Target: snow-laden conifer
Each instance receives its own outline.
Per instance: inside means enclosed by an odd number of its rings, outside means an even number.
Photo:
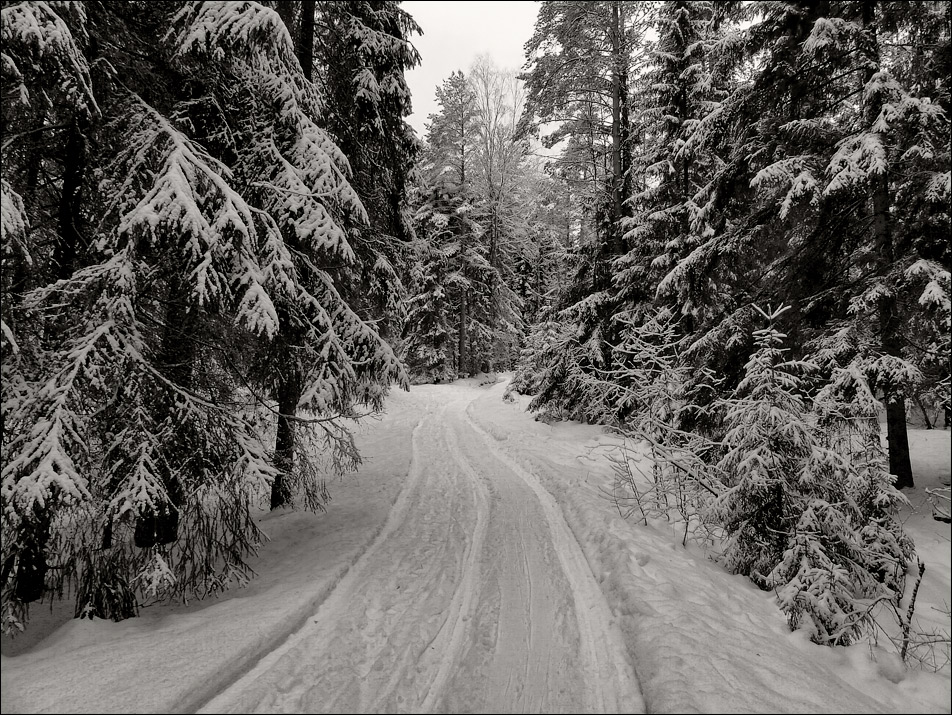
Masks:
[[[774,588],[792,628],[805,628],[816,643],[832,645],[852,642],[869,629],[873,615],[870,606],[878,600],[898,603],[902,596],[905,573],[913,546],[897,519],[896,508],[903,499],[893,484],[880,442],[876,403],[863,373],[855,365],[836,367],[817,395],[811,399],[808,380],[820,371],[818,363],[787,359],[781,346],[785,336],[772,325],[755,333],[756,348],[733,395],[716,406],[723,411],[724,432],[722,454],[715,466],[727,489],[710,503],[707,515],[727,532],[720,558],[730,570],[748,575],[763,588]],[[763,314],[774,322],[783,310]]]
[[[628,322],[611,368],[595,393],[615,418],[609,422],[626,441],[612,462],[616,472],[614,497],[623,515],[684,522],[684,533],[712,550],[728,570],[749,576],[761,588],[774,590],[791,627],[805,629],[815,642],[827,645],[848,644],[869,633],[875,619],[884,618],[902,597],[913,546],[896,515],[904,497],[896,490],[880,439],[879,408],[868,378],[876,369],[840,346],[827,345],[811,360],[790,359],[777,323],[787,308],[757,313],[770,324],[755,332],[755,349],[737,386],[728,397],[710,400],[718,385],[712,374],[697,370],[682,348],[690,338],[678,335],[677,323],[663,312],[646,321]]]
[[[535,395],[540,386],[541,375],[548,359],[557,352],[557,347],[560,343],[560,335],[564,329],[563,324],[551,317],[546,317],[531,327],[525,344],[521,351],[514,375],[507,389],[521,394]]]
[[[262,211],[284,241],[266,252],[263,274],[278,279],[272,289],[284,331],[257,356],[259,379],[277,402],[278,418],[276,456],[281,471],[271,491],[272,508],[291,502],[299,490],[312,507],[322,504],[321,471],[307,455],[306,441],[295,433],[309,428],[330,457],[325,466],[338,470],[353,466],[359,461],[349,433],[339,419],[358,414],[355,408],[378,409],[391,382],[405,379],[393,351],[369,324],[349,306],[340,286],[350,281],[349,274],[367,269],[355,252],[349,232],[351,225],[368,222],[364,206],[348,179],[352,167],[343,152],[318,123],[322,102],[313,85],[300,77],[289,36],[277,15],[263,8],[240,5],[242,18],[218,22],[220,8],[183,10],[194,14],[178,37],[178,54],[187,67],[191,57],[205,57],[243,81],[222,83],[219,89],[224,105],[240,118],[230,124],[237,143],[234,171],[252,205]],[[203,41],[220,32],[224,45],[259,32],[274,32],[276,41],[256,52],[217,55]],[[297,410],[307,409],[318,418],[310,423],[298,419]],[[202,30],[202,23],[211,23],[215,31]]]
[[[348,161],[318,122],[322,104],[315,86],[304,78],[287,31],[276,13],[253,2],[212,2],[152,6],[132,23],[130,6],[24,3],[4,10],[4,72],[22,78],[26,91],[4,96],[4,116],[35,95],[50,99],[50,115],[70,117],[64,133],[39,112],[16,111],[29,142],[40,135],[64,169],[39,186],[29,152],[16,142],[3,146],[15,169],[3,177],[4,298],[10,290],[7,254],[22,253],[15,284],[38,286],[17,299],[11,336],[22,350],[13,359],[4,330],[3,560],[4,628],[23,625],[26,604],[64,588],[76,598],[76,615],[127,618],[148,598],[203,596],[250,577],[247,560],[262,536],[254,522],[254,510],[280,480],[315,509],[327,498],[322,486],[326,474],[359,461],[352,437],[339,418],[378,408],[392,380],[403,377],[397,358],[364,317],[358,316],[338,291],[333,273],[355,262],[347,231],[367,216],[348,180]],[[265,444],[254,411],[272,410],[290,381],[294,398],[279,404],[279,426],[301,421],[298,408],[313,411],[305,421],[315,434],[273,448]],[[63,81],[84,91],[50,94],[22,61],[39,47],[54,60],[81,79]],[[43,191],[63,206],[52,256],[40,246],[49,224],[37,209]],[[65,42],[62,27],[81,28],[81,42]],[[105,53],[93,64],[86,60],[86,41]],[[94,82],[82,82],[86,66],[103,69]],[[64,140],[79,148],[80,161],[57,145]],[[10,17],[31,31],[11,32]],[[20,219],[40,215],[36,228]]]
[[[12,80],[15,84],[13,100],[25,108],[52,110],[51,103],[61,98],[69,106],[87,115],[96,115],[99,111],[93,90],[89,63],[80,47],[88,41],[86,8],[83,2],[51,2],[38,1],[11,4],[3,8],[0,35],[3,42],[2,69],[5,80]]]
[[[315,35],[315,57],[324,68],[323,83],[331,109],[322,116],[322,124],[347,156],[353,171],[350,181],[366,209],[370,221],[355,230],[351,241],[358,258],[352,270],[339,276],[341,292],[360,315],[373,315],[380,334],[395,345],[403,328],[414,227],[408,197],[410,174],[420,150],[420,142],[405,118],[411,113],[411,95],[404,74],[421,61],[410,37],[422,31],[398,2],[381,2],[319,2],[317,12],[322,30]]]
[[[644,139],[633,159],[635,175],[642,177],[632,191],[631,202],[636,215],[626,219],[626,240],[631,248],[627,254],[616,261],[614,282],[618,289],[619,299],[635,311],[647,310],[653,301],[658,281],[701,242],[709,228],[696,201],[702,195],[712,175],[715,157],[687,140],[692,137],[698,123],[724,98],[726,78],[717,76],[711,48],[716,36],[712,3],[667,2],[659,5],[651,17],[659,37],[650,52],[645,89],[640,91],[635,105],[640,110],[633,122]],[[689,313],[691,306],[682,304],[682,309]]]
[[[455,364],[454,333],[447,286],[447,261],[442,248],[420,239],[417,250],[417,263],[412,273],[411,296],[407,308],[406,339],[404,347],[404,360],[409,371],[415,380],[427,383],[451,382],[456,377]]]

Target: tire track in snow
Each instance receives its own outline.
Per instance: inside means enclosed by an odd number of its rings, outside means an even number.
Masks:
[[[488,489],[463,460],[457,443],[451,433],[444,431],[450,452],[456,461],[468,471],[477,501],[477,522],[472,543],[467,554],[467,568],[454,596],[452,609],[452,629],[446,629],[445,625],[450,621],[449,616],[439,634],[447,633],[448,637],[436,651],[443,655],[439,660],[436,676],[430,686],[421,706],[422,712],[433,712],[443,695],[446,684],[459,659],[465,637],[472,630],[470,624],[475,608],[474,599],[478,594],[480,587],[478,582],[479,570],[479,559],[483,551],[488,526],[489,508]]]
[[[300,629],[288,636],[285,641],[269,652],[261,656],[257,662],[218,695],[207,702],[195,712],[199,713],[240,712],[239,703],[231,695],[245,690],[265,673],[274,668],[280,659],[302,640],[312,636],[312,624],[319,621],[321,613],[333,607],[332,599],[352,589],[354,582],[367,563],[406,517],[409,508],[410,494],[416,491],[422,478],[418,464],[418,437],[420,429],[430,414],[429,408],[426,414],[418,421],[411,433],[411,457],[408,477],[392,507],[383,526],[367,548],[356,560],[333,587],[326,598]]]
[[[466,409],[482,391],[459,387],[432,393],[441,402],[413,427],[410,471],[380,531],[303,627],[199,712],[387,712],[632,711],[640,708],[642,700],[626,660],[613,646],[618,637],[610,624],[611,614],[557,505],[535,477],[510,460],[469,416]]]
[[[535,494],[544,511],[562,568],[569,581],[575,601],[584,660],[595,670],[585,675],[595,678],[592,689],[595,701],[589,705],[597,712],[645,712],[645,706],[637,678],[626,656],[626,650],[618,629],[612,626],[613,620],[612,613],[577,540],[567,523],[555,498],[544,487],[538,477],[516,462],[498,446],[497,441],[474,420],[471,414],[474,398],[463,411],[467,426],[478,436],[489,452],[519,477]]]
[[[557,558],[551,534],[537,497],[508,467],[489,453],[467,424],[461,410],[452,412],[447,428],[461,450],[460,459],[470,465],[474,473],[489,485],[492,498],[487,546],[483,556],[481,586],[471,637],[464,646],[461,660],[449,683],[440,710],[449,712],[584,712],[593,710],[584,671],[585,662],[579,651],[580,640],[571,589]],[[474,399],[471,390],[466,396],[466,403]]]
[[[486,487],[468,471],[466,463],[444,457],[460,453],[446,442],[445,415],[450,403],[424,417],[413,430],[410,473],[377,537],[346,573],[306,624],[276,649],[262,658],[252,669],[199,712],[256,712],[419,711],[436,703],[465,635],[473,600],[478,590],[478,568],[489,508]]]

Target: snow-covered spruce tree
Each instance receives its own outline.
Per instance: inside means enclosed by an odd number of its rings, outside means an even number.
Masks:
[[[625,218],[627,253],[616,261],[614,279],[618,303],[636,312],[651,313],[658,281],[682,258],[688,255],[710,229],[695,199],[712,178],[716,161],[712,154],[687,143],[693,128],[723,97],[727,79],[719,76],[711,54],[718,37],[715,9],[712,3],[674,1],[659,4],[650,17],[659,35],[647,58],[642,90],[632,97],[633,130],[640,138],[632,157],[633,191],[630,200],[633,215]],[[693,305],[682,303],[679,307],[682,313],[690,316]]]
[[[447,268],[445,283],[446,293],[454,316],[455,362],[457,374],[469,375],[479,369],[480,354],[492,338],[490,286],[492,270],[485,241],[485,228],[476,215],[477,196],[473,186],[478,146],[476,119],[476,96],[464,73],[455,71],[436,89],[440,111],[429,117],[426,148],[420,176],[422,186],[419,192],[420,205],[415,215],[421,237],[445,257]]]
[[[895,487],[896,476],[890,472],[887,453],[882,446],[879,415],[883,406],[875,397],[870,376],[876,374],[876,369],[869,370],[860,357],[845,366],[828,364],[832,373],[814,399],[813,414],[828,446],[848,461],[847,490],[850,498],[859,510],[862,538],[872,551],[870,569],[879,580],[901,594],[902,574],[911,555],[912,541],[902,532],[900,523],[896,519],[896,508],[906,500]],[[823,370],[822,356],[817,356],[817,361]]]
[[[713,19],[723,26],[706,46],[705,64],[718,92],[710,96],[701,115],[682,125],[680,157],[695,157],[708,165],[691,196],[689,241],[690,250],[681,254],[662,252],[656,265],[670,268],[658,285],[657,300],[681,310],[697,339],[688,355],[718,371],[729,388],[737,384],[751,349],[750,335],[757,318],[749,304],[783,299],[791,303],[799,319],[787,321],[794,346],[803,340],[799,330],[822,325],[836,309],[835,293],[826,290],[837,274],[846,251],[838,247],[843,240],[833,205],[811,200],[822,166],[822,156],[830,154],[836,139],[835,127],[826,121],[827,102],[843,88],[841,69],[847,58],[828,49],[812,55],[804,50],[812,29],[826,8],[811,3],[724,4],[715,6]]]
[[[949,351],[941,336],[949,334],[941,319],[941,283],[947,284],[952,255],[947,238],[951,227],[948,207],[950,202],[949,91],[941,74],[948,69],[934,53],[939,47],[949,48],[949,7],[927,3],[867,3],[851,8],[848,24],[826,26],[813,32],[817,41],[850,48],[856,52],[858,71],[852,85],[861,98],[838,117],[844,132],[826,168],[828,180],[822,192],[833,200],[856,202],[856,219],[868,226],[858,251],[854,251],[854,273],[863,277],[849,283],[850,309],[858,331],[875,330],[874,350],[897,361],[926,366],[936,358],[946,366],[936,377],[948,380]],[[890,471],[897,475],[899,487],[913,487],[906,423],[906,402],[915,392],[915,384],[905,380],[891,381],[892,370],[879,374],[875,383],[886,405]],[[927,346],[931,343],[941,351],[937,356]]]
[[[876,403],[862,373],[853,366],[834,370],[829,381],[810,403],[806,376],[820,372],[817,363],[784,359],[783,335],[772,325],[755,333],[756,350],[745,367],[745,375],[731,397],[715,404],[722,411],[725,429],[721,457],[714,466],[726,489],[709,504],[706,517],[727,532],[721,557],[728,570],[748,575],[763,588],[774,588],[792,628],[807,628],[813,641],[825,645],[849,644],[871,625],[871,604],[881,599],[897,603],[902,596],[905,571],[912,551],[912,541],[903,535],[895,511],[902,498],[894,487],[879,442]],[[785,309],[761,314],[773,323]]]
[[[613,286],[614,261],[626,252],[623,219],[630,214],[631,151],[633,139],[629,117],[629,89],[634,70],[634,60],[644,38],[647,5],[615,2],[542,2],[533,36],[526,46],[529,60],[523,77],[527,90],[527,125],[556,121],[560,127],[545,139],[551,145],[567,139],[559,161],[561,174],[572,181],[573,191],[583,199],[588,227],[580,232],[573,250],[576,256],[572,283],[560,298],[561,319],[576,321],[574,341],[582,348],[583,363],[574,367],[554,365],[568,358],[563,354],[552,354],[552,376],[605,367],[609,359],[609,343],[615,342],[613,317],[617,310]],[[548,398],[563,404],[577,404],[578,395],[560,394],[562,384],[542,379],[536,402],[541,406]]]
[[[320,2],[316,5],[315,70],[327,92],[327,108],[320,120],[349,161],[352,171],[351,183],[368,214],[367,224],[357,227],[350,240],[357,258],[355,269],[341,275],[340,288],[359,315],[373,319],[380,333],[391,341],[400,337],[407,291],[405,283],[412,260],[413,225],[408,196],[409,177],[420,150],[420,143],[405,118],[411,111],[411,97],[404,73],[419,64],[420,58],[410,39],[422,31],[397,1],[373,2],[364,1]]]
[[[730,398],[717,403],[724,411],[723,454],[716,463],[728,487],[711,506],[710,517],[723,526],[727,534],[723,555],[724,564],[731,571],[748,575],[761,585],[781,558],[797,515],[793,489],[801,478],[820,466],[811,462],[819,455],[814,453],[812,436],[805,417],[809,409],[805,403],[802,373],[810,367],[802,361],[787,361],[781,345],[785,336],[772,326],[755,332],[756,349],[745,366],[744,376]],[[769,314],[770,321],[779,317],[780,310]]]
[[[528,395],[535,395],[539,388],[539,382],[540,376],[561,337],[564,326],[552,316],[543,316],[541,320],[533,325],[522,349],[516,371],[507,389]]]
[[[339,289],[364,269],[351,244],[356,233],[347,234],[351,223],[367,221],[362,203],[347,179],[349,164],[342,152],[317,122],[323,105],[312,84],[295,72],[290,43],[276,46],[275,61],[291,69],[283,74],[258,61],[246,62],[239,53],[227,56],[225,81],[220,87],[224,104],[238,118],[233,127],[240,144],[235,171],[248,185],[247,193],[253,205],[264,210],[281,232],[282,244],[268,247],[264,267],[266,274],[292,271],[294,284],[283,280],[273,292],[283,327],[256,357],[258,377],[277,402],[278,413],[275,458],[279,471],[271,487],[272,509],[292,502],[299,494],[312,509],[323,503],[322,473],[356,466],[359,460],[351,435],[339,418],[356,416],[359,409],[377,410],[393,380],[405,383],[405,376],[391,348],[350,305]],[[182,41],[187,60],[207,60],[208,49],[195,43],[190,35]],[[308,456],[307,442],[320,444],[323,467]],[[269,23],[280,23],[276,15],[260,7],[256,10]],[[196,9],[191,25],[201,25],[203,9]],[[306,409],[312,416],[301,420],[297,411]],[[300,431],[310,430],[310,440],[300,439]],[[284,24],[275,24],[273,32],[278,33]],[[238,75],[244,82],[229,81]]]
[[[792,627],[808,629],[814,642],[825,644],[850,643],[870,627],[879,600],[898,605],[903,595],[906,572],[914,547],[897,518],[897,508],[905,499],[894,486],[895,478],[888,470],[888,459],[881,442],[878,412],[881,406],[872,393],[861,365],[856,361],[844,367],[834,367],[830,380],[814,399],[813,415],[821,444],[840,460],[834,464],[834,491],[827,487],[826,494],[814,495],[803,510],[783,558],[767,580],[777,586],[778,597]]]
[[[697,334],[693,357],[713,366],[734,385],[750,349],[751,303],[784,300],[793,306],[786,327],[794,350],[829,330],[835,321],[852,320],[858,332],[880,331],[878,341],[858,340],[875,351],[908,361],[917,352],[910,336],[931,319],[917,302],[927,284],[949,270],[948,242],[937,238],[948,233],[948,215],[943,198],[948,175],[947,87],[936,75],[949,34],[941,19],[947,8],[925,3],[794,3],[735,4],[750,27],[733,27],[711,48],[712,61],[730,66],[735,87],[691,127],[685,146],[695,155],[717,157],[718,169],[696,195],[697,221],[708,227],[694,249],[677,263],[659,285],[659,298],[671,306],[687,306]],[[876,388],[888,391],[891,468],[907,485],[911,478],[904,441],[905,423],[902,394],[908,394],[909,384],[887,385],[885,373]],[[894,198],[901,190],[907,198],[898,205]],[[916,280],[908,272],[918,265]]]
[[[411,297],[408,302],[403,359],[409,372],[415,380],[424,383],[438,383],[452,381],[456,376],[454,357],[454,333],[446,285],[447,273],[447,260],[441,248],[421,238],[416,241],[416,264],[411,273]]]
[[[32,290],[23,298],[21,316],[32,332],[18,344],[29,347],[30,360],[4,361],[3,572],[4,628],[17,628],[26,618],[26,605],[47,593],[74,593],[77,614],[121,619],[135,614],[138,603],[155,597],[204,595],[251,576],[245,560],[260,538],[251,510],[288,463],[273,465],[254,425],[239,407],[268,382],[248,368],[246,345],[293,346],[305,369],[286,359],[305,393],[283,417],[293,421],[299,402],[332,417],[360,401],[377,405],[391,378],[399,375],[396,360],[372,329],[350,311],[319,264],[329,254],[347,255],[346,237],[335,216],[362,211],[344,177],[347,162],[313,120],[321,108],[313,86],[305,80],[278,15],[253,2],[144,5],[23,3],[4,8],[5,70],[23,78],[37,52],[68,52],[67,69],[99,68],[102,72],[78,86],[95,87],[96,116],[79,128],[83,142],[96,145],[46,190],[70,195],[69,229],[84,240],[77,245],[60,227],[61,252],[32,251]],[[17,146],[4,146],[4,164],[13,159],[14,192],[28,194],[30,171]],[[352,442],[325,420],[332,449]],[[25,243],[42,248],[40,225],[30,226]],[[59,112],[67,112],[76,96],[54,97]],[[18,112],[8,101],[21,101],[4,93],[4,115]],[[46,118],[40,115],[30,129],[44,133]],[[8,367],[16,389],[6,392]]]
[[[260,443],[239,417],[219,406],[224,391],[219,369],[194,370],[209,351],[195,340],[238,327],[266,335],[276,329],[276,317],[263,286],[255,252],[259,221],[228,183],[228,172],[121,79],[116,66],[133,73],[158,66],[159,52],[130,68],[111,56],[99,64],[110,69],[95,100],[100,111],[85,124],[73,123],[64,140],[71,163],[48,190],[61,193],[68,209],[52,253],[35,256],[33,281],[40,285],[25,296],[21,308],[34,333],[21,343],[31,346],[32,360],[20,362],[19,391],[4,401],[3,542],[5,627],[15,627],[25,619],[25,604],[68,586],[76,589],[76,613],[120,618],[135,615],[137,584],[160,585],[165,592],[204,594],[248,573],[242,559],[257,538],[246,493],[272,475]],[[25,3],[4,9],[4,30],[14,63],[29,67],[31,52],[69,51],[68,67],[88,67],[84,53],[108,32],[119,42],[134,42],[123,8],[93,7]],[[168,8],[140,18],[153,37],[168,23]],[[178,539],[188,547],[175,553],[163,546]],[[152,98],[165,104],[172,98],[157,87]],[[95,156],[82,147],[93,140],[99,146]],[[68,95],[57,110],[69,112]]]
[[[543,323],[539,325],[540,333],[536,336],[540,350],[534,353],[538,370],[533,376],[535,392],[528,409],[539,413],[542,419],[569,419],[600,424],[610,417],[603,396],[601,377],[610,365],[603,354],[604,342],[599,330],[587,336],[577,312],[578,305],[571,310],[558,313],[559,325],[546,329]],[[527,362],[521,365],[522,371],[531,364]],[[523,378],[524,383],[531,378]]]

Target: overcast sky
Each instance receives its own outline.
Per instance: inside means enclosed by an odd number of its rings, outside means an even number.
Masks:
[[[537,13],[538,3],[531,0],[510,1],[406,0],[401,5],[421,27],[424,35],[412,37],[412,42],[422,56],[422,65],[407,73],[407,80],[412,93],[413,114],[407,119],[422,139],[425,134],[425,124],[429,115],[436,112],[435,89],[455,70],[468,71],[476,57],[482,54],[490,55],[499,68],[521,70],[524,60],[523,44],[531,38]]]

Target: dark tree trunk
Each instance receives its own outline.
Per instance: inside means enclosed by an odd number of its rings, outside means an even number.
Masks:
[[[192,371],[197,346],[195,340],[195,310],[189,310],[189,290],[184,280],[176,275],[169,278],[168,305],[165,317],[165,328],[158,360],[164,375],[175,384],[185,389],[192,388]]]
[[[458,358],[459,371],[461,375],[468,372],[466,368],[468,356],[466,352],[467,344],[467,293],[465,288],[461,292],[459,323]]]
[[[900,396],[887,401],[886,407],[887,427],[887,437],[890,473],[897,477],[895,486],[900,489],[915,487],[912,473],[907,430],[905,403],[903,398]]]
[[[612,16],[613,20],[612,39],[613,66],[612,71],[612,205],[611,228],[612,252],[617,256],[624,252],[622,227],[621,229],[623,168],[622,155],[622,113],[624,70],[622,63],[624,21],[622,15],[622,3],[615,0],[612,4]]]
[[[889,451],[890,472],[897,476],[896,488],[914,487],[909,451],[903,385],[884,385],[887,414],[887,440]],[[884,173],[871,179],[870,196],[873,212],[872,229],[876,258],[880,274],[884,278],[897,258],[890,223],[891,197],[888,174]],[[880,339],[883,352],[897,358],[902,358],[901,324],[895,297],[887,295],[880,299],[879,307]],[[880,54],[876,29],[875,3],[868,2],[863,5],[863,24],[868,33],[866,52],[868,63],[866,78],[867,83],[880,66]],[[865,109],[868,123],[871,127],[881,108],[881,102],[873,101]]]
[[[84,242],[79,229],[80,223],[81,188],[85,170],[85,140],[75,119],[67,131],[67,140],[64,150],[62,188],[58,210],[59,232],[54,246],[53,259],[56,278],[62,280],[70,277],[76,269],[76,262],[80,249],[84,247]]]
[[[900,489],[914,487],[914,483],[909,450],[906,415],[904,386],[888,384],[882,386],[886,403],[887,433],[890,472],[896,476],[896,487]],[[902,357],[899,319],[894,297],[886,296],[880,300],[879,311],[882,350],[887,354],[897,358]],[[883,228],[876,228],[880,223],[885,224],[885,220],[879,215],[874,220],[874,229],[879,237],[882,230],[888,238],[888,225]],[[882,208],[881,202],[874,200],[874,207]]]
[[[296,49],[304,75],[308,80],[312,79],[314,37],[315,23],[315,0],[304,0],[301,4],[301,14],[300,32]]]
[[[294,420],[301,393],[300,382],[296,375],[284,377],[277,391],[279,415],[278,414],[274,461],[278,472],[272,484],[270,502],[270,508],[273,510],[289,504],[291,500],[288,478],[294,467],[294,457],[295,441]]]

